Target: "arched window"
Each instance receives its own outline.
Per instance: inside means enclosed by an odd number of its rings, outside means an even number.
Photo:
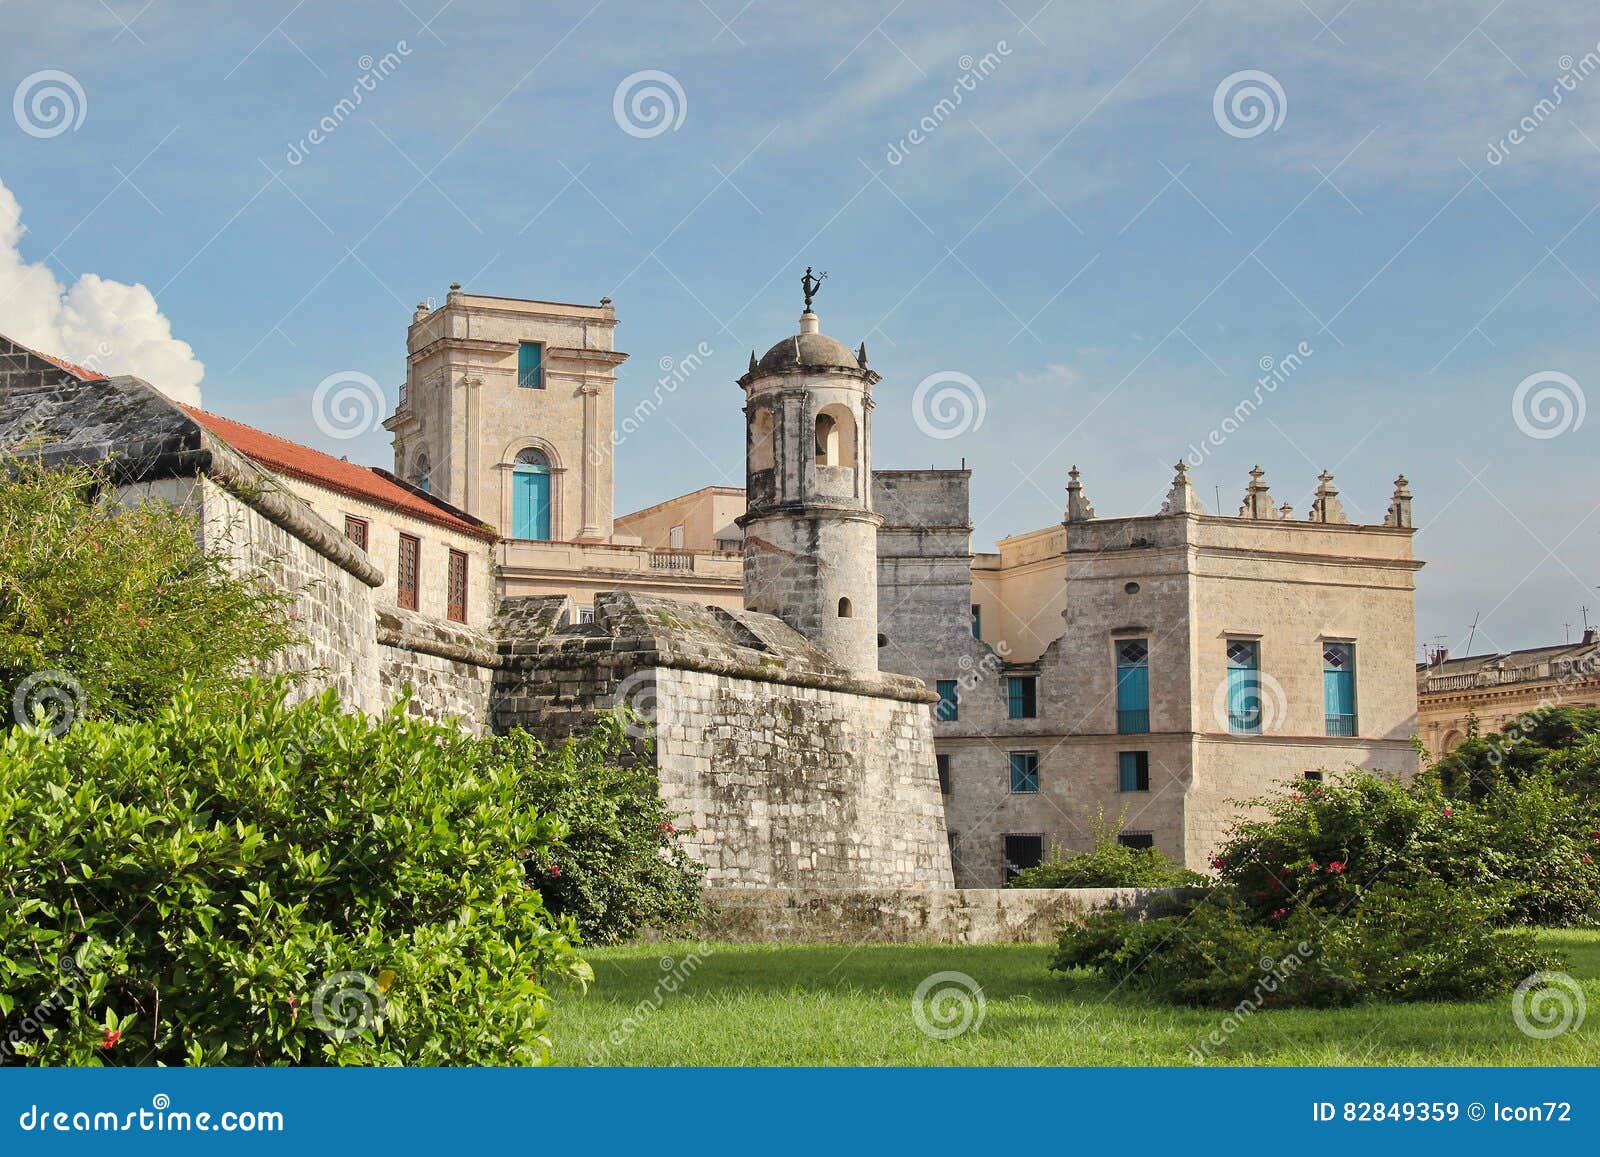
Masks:
[[[820,466],[831,466],[854,467],[856,456],[854,416],[848,407],[840,404],[830,404],[819,411],[816,420],[816,464]]]
[[[423,491],[429,491],[431,487],[431,466],[429,458],[425,450],[419,452],[415,461],[413,476],[414,484]]]
[[[548,457],[536,448],[528,448],[519,452],[513,466],[512,525],[511,534],[512,538],[548,540],[551,536],[551,471]]]
[[[773,469],[774,463],[774,425],[771,409],[762,408],[756,411],[750,420],[748,458],[749,469],[753,472]]]
[[[853,609],[851,601],[848,597],[841,597],[838,602],[838,617],[843,618],[848,618],[853,617]]]

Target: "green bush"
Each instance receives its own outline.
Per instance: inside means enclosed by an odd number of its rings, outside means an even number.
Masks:
[[[1065,852],[1053,845],[1048,859],[1037,866],[1019,871],[1005,886],[1015,888],[1069,888],[1174,887],[1209,883],[1208,878],[1171,862],[1155,848],[1132,848],[1121,845],[1117,839],[1122,826],[1121,821],[1109,824],[1102,811],[1089,819],[1093,850],[1080,853]]]
[[[147,721],[81,721],[59,738],[31,727],[0,734],[0,1059],[52,1064],[521,1064],[545,1060],[550,981],[591,975],[573,947],[571,922],[554,919],[527,878],[524,861],[543,856],[562,832],[558,821],[532,813],[522,797],[521,775],[485,743],[394,710],[378,722],[342,713],[332,694],[288,707],[281,683],[247,683],[230,704],[188,686]]]
[[[1460,799],[1480,799],[1504,785],[1514,785],[1547,764],[1553,753],[1587,748],[1587,758],[1579,754],[1573,772],[1578,782],[1573,785],[1593,791],[1600,783],[1600,709],[1550,706],[1529,711],[1505,726],[1500,733],[1487,736],[1479,734],[1475,718],[1470,724],[1468,737],[1454,751],[1435,762],[1432,769],[1447,792]]]
[[[1296,785],[1296,789],[1258,802],[1267,815],[1240,823],[1212,864],[1261,919],[1307,906],[1329,913],[1342,912],[1379,881],[1401,885],[1430,879],[1461,889],[1491,890],[1505,899],[1502,918],[1507,922],[1552,925],[1592,922],[1600,892],[1593,802],[1569,790],[1555,772],[1538,768],[1497,786],[1475,802],[1452,797],[1428,774],[1407,785],[1385,776],[1355,772],[1326,785]]]
[[[1064,929],[1050,966],[1055,971],[1089,968],[1120,984],[1169,1002],[1234,1009],[1297,1006],[1331,1007],[1366,1001],[1477,1000],[1508,989],[1532,973],[1555,966],[1556,962],[1536,950],[1531,929],[1496,930],[1504,898],[1426,880],[1402,886],[1384,881],[1365,891],[1358,901],[1336,917],[1307,905],[1266,921],[1230,887],[1217,888],[1185,914],[1138,922],[1113,912]]]
[[[285,595],[273,592],[261,578],[239,576],[200,547],[195,519],[163,502],[124,505],[100,476],[85,468],[44,469],[25,460],[11,460],[0,474],[0,712],[9,720],[17,703],[29,721],[36,706],[62,728],[76,715],[129,719],[147,715],[163,706],[184,682],[205,690],[234,686],[254,661],[270,658],[296,639]]]
[[[700,914],[703,866],[688,857],[680,845],[680,818],[662,802],[658,778],[648,758],[636,758],[627,730],[638,721],[621,712],[604,716],[590,732],[549,749],[523,731],[493,740],[497,758],[521,771],[524,803],[561,823],[567,832],[559,844],[539,851],[528,862],[529,875],[554,913],[574,917],[586,943],[610,943],[629,938],[644,928],[678,932],[692,928]]]

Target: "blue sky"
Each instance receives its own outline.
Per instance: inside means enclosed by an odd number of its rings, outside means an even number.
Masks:
[[[1177,459],[1221,427],[1270,363],[1304,346],[1312,352],[1193,471],[1204,502],[1234,512],[1253,463],[1302,515],[1320,468],[1333,469],[1352,518],[1379,522],[1398,471],[1416,492],[1419,641],[1440,637],[1459,653],[1477,615],[1476,649],[1554,642],[1600,616],[1600,487],[1594,460],[1600,414],[1577,420],[1600,385],[1600,75],[1600,14],[1584,3],[1219,2],[1093,5],[1033,0],[640,3],[612,0],[524,4],[431,0],[210,6],[169,0],[13,1],[0,8],[0,89],[22,100],[0,130],[0,178],[12,204],[10,266],[0,252],[0,332],[31,326],[82,346],[110,313],[122,324],[103,368],[180,379],[194,367],[163,326],[202,363],[205,406],[353,458],[388,465],[386,435],[330,440],[312,421],[311,393],[330,373],[355,372],[398,386],[410,308],[461,280],[470,291],[588,302],[613,296],[620,319],[619,414],[654,390],[661,359],[714,352],[619,451],[619,510],[742,474],[738,377],[749,355],[794,330],[804,265],[830,271],[817,305],[825,330],[852,345],[864,338],[882,380],[874,426],[876,466],[972,466],[975,546],[1060,519],[1066,471],[1075,462],[1101,515],[1154,511]],[[933,374],[965,375],[983,413],[951,437],[913,409],[916,386]],[[613,101],[626,77],[665,72],[671,126],[619,119]],[[70,76],[68,128],[28,103],[46,69]],[[348,115],[334,110],[389,53],[392,63]],[[1265,94],[1267,127],[1230,102],[1240,87]],[[306,148],[308,133],[330,115],[337,127]]]

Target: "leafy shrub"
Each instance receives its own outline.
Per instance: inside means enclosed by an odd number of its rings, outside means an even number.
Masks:
[[[1122,826],[1121,821],[1109,823],[1101,811],[1089,819],[1094,848],[1084,853],[1068,853],[1053,845],[1048,859],[1037,866],[1019,871],[1006,886],[1016,888],[1069,888],[1171,887],[1209,883],[1207,878],[1171,862],[1155,848],[1132,848],[1121,845],[1117,838]]]
[[[1454,799],[1429,775],[1409,784],[1366,773],[1353,773],[1334,783],[1311,786],[1258,801],[1267,815],[1240,823],[1212,865],[1261,919],[1308,906],[1326,913],[1342,912],[1376,883],[1432,880],[1464,889],[1491,890],[1505,899],[1501,919],[1515,923],[1570,924],[1591,921],[1600,891],[1593,804],[1567,789],[1553,772],[1534,769],[1515,782],[1503,782],[1476,802]]]
[[[55,718],[82,714],[127,719],[151,714],[167,702],[186,680],[200,690],[234,686],[253,660],[268,659],[297,637],[287,615],[288,598],[255,577],[241,577],[200,547],[194,518],[158,500],[126,506],[94,471],[81,468],[46,469],[25,460],[12,460],[0,474],[0,703],[9,717],[18,688],[33,678],[20,697],[28,714],[35,703]]]
[[[1556,964],[1536,949],[1531,930],[1495,930],[1505,900],[1491,893],[1449,887],[1434,879],[1401,886],[1387,881],[1369,888],[1352,907],[1334,917],[1307,904],[1265,921],[1232,888],[1217,888],[1187,914],[1138,922],[1113,912],[1064,929],[1050,967],[1059,972],[1085,967],[1167,1002],[1251,1010],[1276,1006],[1340,1006],[1362,1001],[1476,1000],[1510,988],[1530,974]]]
[[[39,729],[13,728],[0,739],[0,972],[0,1060],[23,1058],[37,1063],[282,1064],[533,1064],[545,1059],[550,980],[591,975],[571,944],[573,927],[553,917],[527,878],[523,860],[542,856],[561,833],[559,822],[533,814],[522,799],[520,776],[485,743],[394,710],[379,722],[341,712],[332,694],[291,707],[280,683],[247,683],[229,706],[188,686],[147,721],[81,721],[58,739]]]
[[[662,801],[658,779],[648,759],[637,759],[626,729],[635,722],[627,713],[608,714],[586,735],[570,739],[560,747],[548,748],[523,731],[493,740],[498,759],[521,770],[523,798],[528,805],[561,823],[567,832],[559,843],[529,858],[529,873],[553,912],[574,917],[586,943],[610,943],[628,938],[642,929],[684,930],[700,916],[703,866],[688,857],[680,845],[679,819]]]
[[[1475,719],[1470,724],[1468,737],[1454,751],[1435,762],[1432,770],[1448,793],[1460,799],[1480,799],[1505,784],[1515,785],[1546,764],[1552,753],[1587,747],[1589,754],[1574,770],[1581,782],[1591,790],[1600,785],[1600,753],[1595,750],[1600,738],[1600,708],[1544,707],[1526,713],[1506,725],[1500,733],[1487,736],[1479,734]]]

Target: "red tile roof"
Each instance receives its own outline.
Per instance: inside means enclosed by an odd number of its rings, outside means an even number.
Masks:
[[[218,415],[185,405],[181,407],[211,432],[251,460],[268,469],[456,531],[491,541],[497,537],[493,530],[455,508],[373,468],[352,463]]]

